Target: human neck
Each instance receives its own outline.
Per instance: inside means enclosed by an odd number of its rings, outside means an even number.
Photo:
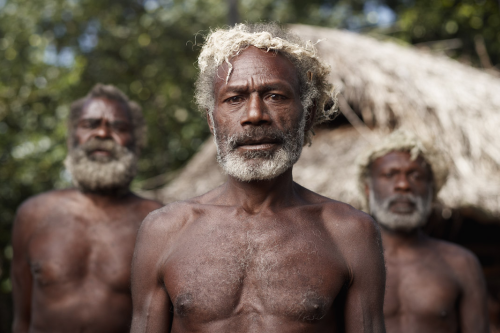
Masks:
[[[80,189],[80,192],[93,201],[106,202],[111,202],[116,200],[121,199],[127,196],[132,193],[128,187],[124,187],[122,188],[110,189],[108,190],[90,191]]]
[[[409,248],[416,247],[426,240],[426,236],[419,227],[410,231],[403,231],[391,230],[381,226],[381,234],[383,243],[385,249],[398,248]]]
[[[294,189],[295,188],[292,175],[292,167],[276,178],[270,180],[266,180],[243,182],[229,175],[228,180],[224,186],[224,194],[229,204],[241,207],[247,212],[251,214],[255,214],[265,209],[272,209],[289,205],[295,194]]]

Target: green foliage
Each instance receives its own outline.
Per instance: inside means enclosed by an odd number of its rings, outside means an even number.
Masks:
[[[192,155],[209,133],[204,120],[192,103],[192,88],[196,73],[195,62],[198,50],[189,40],[194,41],[196,32],[225,22],[224,5],[217,1],[167,1],[142,4],[136,1],[50,0],[35,2],[23,0],[11,0],[4,3],[0,0],[0,39],[0,259],[0,293],[10,293],[8,269],[12,251],[9,245],[10,231],[16,208],[28,197],[51,189],[69,186],[62,164],[66,154],[65,121],[72,101],[85,95],[96,82],[115,84],[142,105],[149,129],[149,144],[140,163],[139,180],[158,175],[179,167]],[[5,314],[0,304],[0,320],[4,326],[10,321]]]
[[[493,65],[500,62],[500,3],[495,0],[467,0],[463,1],[453,0],[423,0],[419,1],[400,1],[393,5],[394,10],[400,15],[393,36],[413,44],[431,41],[437,41],[458,38],[460,42],[457,47],[447,51],[445,46],[441,45],[448,55],[452,56],[476,66],[481,65],[476,49],[476,38],[484,39],[484,44]]]

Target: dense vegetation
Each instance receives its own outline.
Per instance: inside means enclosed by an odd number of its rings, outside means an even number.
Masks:
[[[28,197],[55,188],[69,186],[68,176],[61,164],[66,154],[65,137],[65,122],[71,101],[83,96],[96,82],[113,83],[142,105],[149,128],[149,147],[143,152],[138,179],[134,184],[135,188],[159,186],[165,182],[169,173],[181,167],[207,137],[208,131],[205,120],[197,111],[192,100],[193,85],[197,71],[195,62],[201,40],[208,29],[239,20],[251,22],[275,20],[285,23],[301,23],[343,28],[397,39],[403,42],[422,45],[465,61],[475,66],[490,67],[500,62],[500,26],[499,3],[493,0],[460,1],[442,0],[331,1],[327,0],[239,0],[239,16],[228,17],[228,0],[49,0],[39,1],[17,0],[0,0],[0,324],[0,331],[8,331],[11,313],[9,267],[13,249],[9,246],[12,222],[18,205]]]

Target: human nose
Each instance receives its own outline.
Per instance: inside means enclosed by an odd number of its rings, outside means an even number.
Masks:
[[[258,126],[272,122],[270,117],[266,106],[264,102],[258,94],[251,94],[249,98],[249,102],[247,107],[241,119],[241,126],[250,125]]]
[[[111,136],[111,132],[109,124],[106,124],[108,123],[104,121],[99,124],[99,126],[95,129],[94,133],[94,137],[99,138],[110,138]]]
[[[398,175],[396,179],[395,188],[396,191],[406,192],[410,191],[410,183],[407,176],[403,174],[399,175]]]

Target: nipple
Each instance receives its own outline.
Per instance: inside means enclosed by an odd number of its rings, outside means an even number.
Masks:
[[[188,313],[192,305],[193,301],[193,297],[191,293],[186,293],[178,296],[175,302],[174,310],[177,314],[178,316],[183,317],[187,316]]]

